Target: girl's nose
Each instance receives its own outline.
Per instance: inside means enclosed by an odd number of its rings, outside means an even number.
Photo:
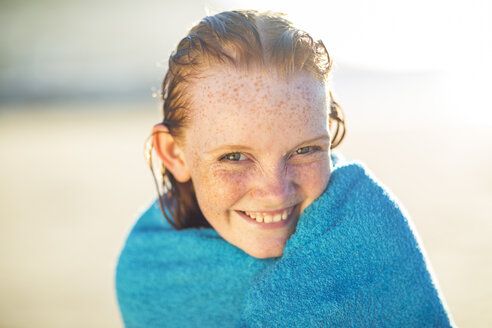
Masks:
[[[275,207],[278,205],[284,205],[290,202],[295,194],[295,185],[293,180],[285,170],[279,168],[279,169],[270,170],[269,172],[264,172],[257,177],[255,186],[251,193],[252,197],[260,201],[266,205],[271,205]]]

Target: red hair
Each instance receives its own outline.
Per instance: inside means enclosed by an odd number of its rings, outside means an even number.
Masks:
[[[285,19],[283,14],[268,12],[249,11],[229,11],[206,17],[191,29],[186,37],[181,40],[176,48],[170,56],[168,70],[163,81],[161,90],[164,118],[162,123],[168,128],[169,132],[177,141],[181,140],[189,118],[190,106],[186,91],[188,86],[214,66],[219,65],[228,65],[240,70],[261,69],[285,78],[296,71],[304,71],[320,81],[328,81],[333,62],[321,40],[315,41],[309,34],[294,27],[291,22]],[[164,187],[164,194],[162,199],[159,192],[159,199],[164,217],[176,229],[195,227],[210,227],[199,208],[191,180],[185,183],[178,183],[169,171],[163,169],[162,180]],[[345,134],[344,116],[340,107],[334,100],[330,90],[330,118],[332,134],[331,148],[335,148],[342,140]]]

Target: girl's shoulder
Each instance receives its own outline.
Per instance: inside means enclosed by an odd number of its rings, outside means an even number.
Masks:
[[[319,201],[325,200],[328,198],[335,200],[336,199],[339,206],[341,201],[348,201],[357,199],[359,203],[363,203],[378,204],[382,206],[398,207],[406,215],[408,215],[401,204],[400,200],[393,194],[389,187],[376,177],[376,175],[360,160],[346,158],[338,152],[333,152],[332,157],[333,169],[329,184]]]

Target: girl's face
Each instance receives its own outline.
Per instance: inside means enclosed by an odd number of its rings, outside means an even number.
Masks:
[[[295,231],[300,214],[319,196],[327,186],[331,171],[330,156],[330,143],[327,118],[327,102],[324,83],[318,81],[306,73],[291,74],[288,79],[280,79],[261,72],[240,72],[233,69],[214,68],[208,76],[195,82],[190,91],[192,100],[189,126],[186,130],[182,147],[201,211],[212,226],[223,238],[252,256],[262,258],[281,256],[286,242]]]

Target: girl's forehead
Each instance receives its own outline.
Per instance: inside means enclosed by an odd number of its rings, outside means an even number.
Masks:
[[[292,138],[292,133],[300,137],[318,135],[326,130],[327,117],[326,104],[326,95],[324,83],[316,80],[307,74],[294,74],[286,79],[276,79],[270,75],[262,72],[255,72],[219,71],[201,79],[194,85],[192,93],[193,97],[190,116],[191,122],[190,137],[204,146],[209,143],[214,145],[223,141],[245,144],[253,142],[263,142],[267,143],[285,141]]]
[[[315,78],[307,72],[301,71],[296,72],[281,76],[272,71],[272,72],[260,69],[241,70],[226,66],[212,67],[199,79],[195,85],[199,87],[203,85],[205,89],[209,89],[215,86],[234,88],[238,86],[247,87],[259,92],[263,88],[277,85],[281,86],[304,85],[315,85],[324,86],[324,81],[321,81]]]
[[[244,111],[244,107],[268,110],[268,108],[277,109],[281,107],[286,109],[293,108],[300,110],[304,107],[309,107],[321,103],[326,103],[325,83],[314,78],[307,73],[297,72],[284,77],[277,77],[267,72],[257,70],[245,72],[232,69],[213,69],[205,76],[193,83],[190,90],[190,95],[192,99],[191,114],[207,114],[207,116],[213,116],[214,109],[217,115],[221,109]]]

